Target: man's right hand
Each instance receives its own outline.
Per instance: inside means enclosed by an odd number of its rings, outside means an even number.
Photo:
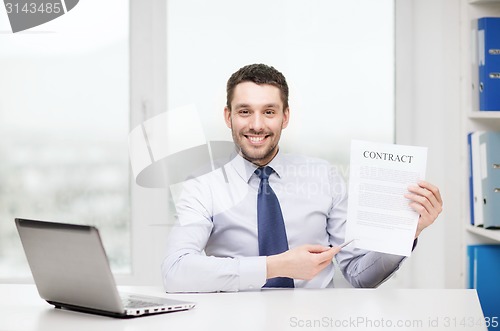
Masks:
[[[336,254],[340,251],[341,247],[335,247],[331,248],[320,245],[303,245],[289,250],[280,254],[269,256],[267,258],[267,279],[278,277],[287,277],[295,279],[309,280],[313,278],[329,265]]]

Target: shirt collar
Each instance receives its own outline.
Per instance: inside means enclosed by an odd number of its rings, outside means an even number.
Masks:
[[[230,162],[240,177],[248,183],[255,171],[255,170],[260,167],[245,159],[238,153]],[[272,167],[277,176],[281,178],[283,174],[284,170],[284,159],[282,154],[278,149],[278,153],[275,156],[267,166]]]

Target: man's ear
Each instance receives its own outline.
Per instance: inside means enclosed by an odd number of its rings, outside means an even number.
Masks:
[[[283,112],[283,116],[282,129],[285,129],[287,126],[289,122],[290,110],[288,106]]]
[[[226,106],[224,109],[224,117],[227,127],[231,129],[232,128],[231,121],[231,110]]]

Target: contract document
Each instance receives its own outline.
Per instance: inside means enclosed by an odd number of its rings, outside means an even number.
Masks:
[[[407,189],[409,185],[417,185],[417,181],[425,179],[425,174],[427,158],[427,147],[421,147],[378,143],[356,140],[352,140],[351,145],[349,186],[349,195],[347,215],[346,241],[355,239],[353,245],[358,248],[404,256],[410,256],[418,222],[419,214],[409,206],[410,200],[404,197],[404,193],[410,193]]]

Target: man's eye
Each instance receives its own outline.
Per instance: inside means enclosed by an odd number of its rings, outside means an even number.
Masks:
[[[250,113],[249,110],[243,109],[241,110],[239,110],[239,114],[242,115],[248,115]]]
[[[274,110],[270,109],[265,111],[266,115],[272,115],[276,112]]]

